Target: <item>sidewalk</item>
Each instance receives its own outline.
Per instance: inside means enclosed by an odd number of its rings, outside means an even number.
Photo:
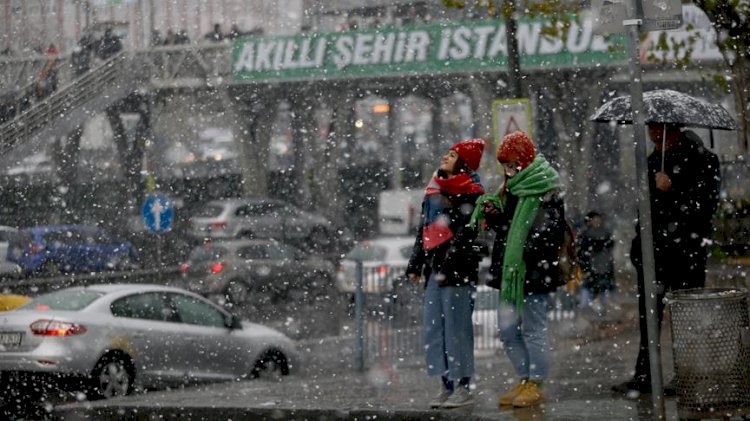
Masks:
[[[439,380],[427,379],[420,356],[394,366],[374,366],[362,373],[352,369],[352,339],[334,338],[303,343],[300,348],[311,356],[303,373],[279,380],[257,380],[198,387],[67,406],[56,408],[55,413],[61,420],[162,419],[199,420],[312,419],[336,420],[340,419],[489,420],[628,420],[651,419],[651,399],[648,395],[632,400],[610,393],[610,386],[626,379],[633,366],[638,347],[638,331],[631,309],[624,319],[629,322],[595,328],[587,327],[587,322],[581,318],[564,324],[557,322],[550,324],[553,350],[551,377],[545,385],[546,403],[537,408],[499,410],[496,405],[497,398],[515,379],[505,353],[491,351],[477,357],[473,392],[477,403],[471,407],[453,410],[428,410],[428,401],[436,392]],[[663,330],[664,367],[665,377],[672,376],[668,327]],[[677,419],[675,400],[669,397],[666,401],[667,419]]]

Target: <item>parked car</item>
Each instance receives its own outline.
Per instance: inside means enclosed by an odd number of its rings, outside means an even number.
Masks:
[[[5,259],[7,258],[9,243],[11,237],[15,236],[18,231],[16,228],[8,226],[0,226],[0,259]]]
[[[245,238],[252,239],[274,239],[288,243],[326,249],[334,243],[336,232],[331,222],[322,216],[301,210],[284,201],[263,198],[253,199],[222,199],[208,202],[190,218],[190,234],[197,240],[210,239]]]
[[[273,240],[243,240],[212,241],[191,250],[188,261],[180,266],[187,289],[211,298],[220,303],[228,302],[235,305],[240,305],[250,302],[257,304],[265,304],[286,298],[298,302],[309,301],[329,293],[333,282],[334,272],[334,264],[317,256],[310,256],[289,245]]]
[[[13,262],[6,260],[0,260],[0,281],[21,279],[24,275],[23,270],[19,265]]]
[[[339,264],[336,280],[337,289],[341,292],[353,294],[356,290],[356,261],[362,261],[363,283],[363,293],[385,293],[391,290],[395,282],[404,277],[406,268],[413,249],[415,238],[411,236],[382,236],[371,239],[360,241],[348,252]],[[479,267],[479,280],[483,279],[489,269],[490,263],[489,252],[486,246],[476,242],[480,248],[479,252],[483,257]]]
[[[138,266],[138,255],[134,247],[128,242],[113,237],[103,229],[86,225],[46,225],[20,229],[17,234],[11,237],[7,259],[19,265],[26,274],[41,273],[50,275],[91,271],[118,270],[127,270]]]
[[[0,390],[5,394],[33,393],[33,389],[85,391],[89,397],[106,398],[129,394],[135,390],[157,388],[192,383],[234,380],[269,375],[287,375],[299,367],[299,354],[292,340],[279,332],[261,325],[241,320],[202,297],[177,288],[145,284],[111,284],[69,288],[38,296],[20,308],[3,314],[3,323],[0,327]]]
[[[363,289],[364,293],[384,293],[390,291],[394,282],[405,275],[406,268],[414,243],[414,236],[386,236],[358,242],[345,256],[339,265],[336,280],[337,289],[344,293],[353,294],[356,290],[356,261],[362,261]]]
[[[8,253],[10,238],[11,238],[17,235],[18,230],[15,228],[7,226],[0,226],[0,281],[10,279],[17,279],[22,277],[23,271],[20,266],[15,263],[8,260]]]

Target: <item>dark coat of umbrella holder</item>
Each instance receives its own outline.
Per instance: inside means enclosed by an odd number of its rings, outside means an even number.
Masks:
[[[693,419],[727,419],[731,417],[745,417],[750,415],[750,321],[748,315],[748,293],[745,289],[717,288],[679,290],[668,293],[666,299],[670,309],[674,364],[676,380],[678,417],[682,420]]]

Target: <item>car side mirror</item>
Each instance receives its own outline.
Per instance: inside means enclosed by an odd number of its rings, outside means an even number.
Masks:
[[[228,316],[227,323],[227,327],[231,330],[241,330],[242,328],[242,324],[240,318],[235,315],[231,314]]]

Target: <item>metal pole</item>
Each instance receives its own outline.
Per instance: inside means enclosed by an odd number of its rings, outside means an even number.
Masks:
[[[363,266],[362,261],[357,261],[356,264],[355,279],[356,283],[355,298],[355,337],[356,345],[355,353],[356,363],[356,369],[360,371],[364,371],[364,304],[363,281]]]
[[[162,260],[162,235],[160,234],[156,234],[157,236],[157,266],[158,270],[157,274],[157,278],[160,284],[161,284],[163,279]]]
[[[517,35],[517,29],[518,27],[515,15],[517,6],[515,0],[506,0],[502,6],[504,14],[507,8],[508,13],[505,24],[508,61],[508,68],[509,86],[511,94],[513,98],[523,98],[523,88],[521,82],[520,58]]]
[[[404,139],[403,132],[397,133],[399,126],[397,123],[398,116],[396,112],[396,107],[398,102],[395,97],[389,97],[388,100],[389,107],[388,116],[388,134],[390,139],[393,152],[393,161],[391,178],[392,188],[395,189],[402,189],[403,150]]]
[[[623,22],[627,29],[628,39],[630,84],[636,170],[636,183],[638,192],[635,196],[638,203],[645,299],[647,330],[648,335],[653,408],[659,419],[666,419],[663,390],[660,344],[660,329],[657,313],[657,288],[655,276],[655,266],[648,176],[647,157],[647,150],[645,140],[645,120],[643,109],[642,69],[640,64],[639,43],[639,27],[643,21],[642,5],[640,0],[633,0],[633,9],[635,13],[635,19],[629,19]]]

